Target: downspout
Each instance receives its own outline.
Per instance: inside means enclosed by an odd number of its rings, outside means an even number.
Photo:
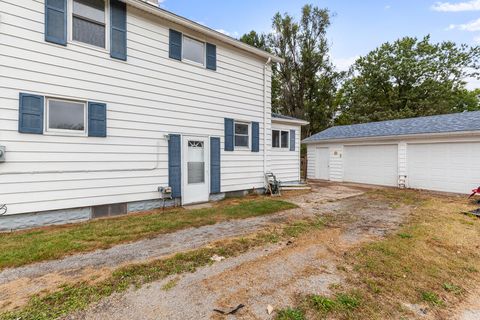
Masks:
[[[267,171],[267,69],[270,64],[272,59],[269,57],[264,66],[263,74],[264,86],[263,101],[264,105],[263,108],[264,113],[263,118],[264,116],[263,131],[263,145],[264,143],[263,150],[263,169],[264,175]]]

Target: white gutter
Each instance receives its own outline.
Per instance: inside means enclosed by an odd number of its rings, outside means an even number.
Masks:
[[[180,25],[203,34],[211,38],[233,46],[237,48],[248,52],[266,59],[270,59],[274,62],[283,63],[284,59],[280,58],[265,51],[251,46],[231,37],[190,20],[172,13],[152,4],[142,0],[121,0],[131,6],[150,13],[161,18]]]
[[[272,122],[279,123],[287,124],[291,124],[303,126],[304,125],[308,125],[309,123],[308,121],[300,120],[301,119],[296,120],[292,119],[278,118],[272,116]]]
[[[359,137],[331,139],[317,140],[305,141],[305,139],[300,143],[307,144],[319,144],[328,143],[351,142],[372,141],[376,140],[385,141],[397,140],[412,139],[435,138],[461,137],[480,137],[480,131],[459,131],[455,132],[449,132],[431,133],[409,134],[402,135],[382,136],[377,136]]]
[[[264,66],[263,75],[263,85],[264,89],[263,96],[263,113],[264,111],[263,118],[263,170],[264,174],[267,173],[267,103],[267,71],[272,59],[269,57]]]

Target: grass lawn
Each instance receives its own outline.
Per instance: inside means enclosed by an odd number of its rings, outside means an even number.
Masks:
[[[233,219],[239,219],[268,214],[297,207],[293,204],[282,200],[260,197],[249,197],[240,199],[228,200],[217,203],[211,208],[188,210],[179,208],[162,211],[156,210],[143,214],[136,214],[107,219],[95,220],[79,224],[41,228],[32,230],[0,234],[0,270],[9,267],[16,267],[39,261],[60,258],[70,254],[108,248],[114,245],[188,228],[214,224],[218,222]]]
[[[472,208],[464,198],[441,196],[412,191],[393,191],[383,190],[378,192],[389,199],[414,206],[412,215],[399,231],[383,240],[365,244],[345,254],[342,263],[337,266],[347,280],[343,283],[332,287],[333,294],[329,296],[307,295],[299,298],[297,304],[280,312],[276,318],[280,320],[325,319],[411,319],[416,314],[408,308],[409,304],[427,308],[431,317],[445,319],[449,317],[448,308],[453,308],[468,296],[468,291],[474,289],[480,281],[480,218],[459,214]]]
[[[86,309],[89,305],[118,292],[122,292],[130,288],[139,288],[145,284],[153,282],[171,275],[193,272],[198,268],[214,263],[210,258],[214,255],[219,255],[227,258],[237,256],[259,246],[297,237],[310,231],[322,229],[324,224],[322,219],[300,220],[292,224],[282,225],[276,228],[245,237],[214,242],[206,247],[178,254],[171,257],[140,264],[135,264],[120,268],[104,280],[96,283],[89,283],[85,282],[64,286],[58,291],[39,295],[32,297],[26,306],[18,310],[2,313],[0,310],[0,320],[43,320],[60,318],[73,312]],[[176,285],[176,280],[172,281],[163,286],[162,290],[168,290]],[[273,202],[278,205],[278,200]]]

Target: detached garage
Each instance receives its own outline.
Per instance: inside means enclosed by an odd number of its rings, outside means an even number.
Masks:
[[[480,111],[406,119],[333,127],[312,136],[302,141],[307,145],[308,178],[361,183],[389,186],[394,186],[460,193],[468,193],[480,184],[480,171],[478,164],[480,157]]]

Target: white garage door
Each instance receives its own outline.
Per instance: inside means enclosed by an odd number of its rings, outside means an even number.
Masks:
[[[344,181],[372,184],[390,186],[398,186],[398,145],[370,145],[368,146],[344,146]]]
[[[330,157],[329,152],[329,148],[321,147],[317,147],[316,150],[316,178],[319,179],[328,180],[329,178],[329,163]]]
[[[415,188],[450,192],[467,193],[472,189],[480,184],[480,142],[474,143],[448,143],[426,144],[409,144],[407,148],[408,152],[407,171],[408,187]]]

